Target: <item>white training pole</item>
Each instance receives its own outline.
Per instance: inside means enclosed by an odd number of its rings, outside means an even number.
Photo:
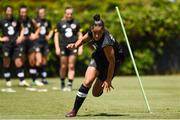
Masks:
[[[149,112],[151,113],[151,111],[148,100],[147,99],[144,89],[142,84],[141,79],[139,75],[139,73],[137,69],[136,65],[132,52],[128,39],[125,29],[123,23],[119,10],[119,9],[116,5],[116,10],[119,17],[119,18],[123,32],[125,38],[128,48],[130,54],[133,64],[136,74],[138,78],[139,82],[142,92],[142,93],[144,97],[145,102],[147,106]]]

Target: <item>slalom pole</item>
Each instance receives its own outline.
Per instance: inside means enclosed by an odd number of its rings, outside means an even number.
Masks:
[[[115,7],[120,21],[124,36],[127,44],[130,55],[132,60],[135,71],[140,85],[142,92],[142,93],[144,97],[145,102],[149,113],[152,113],[150,107],[149,103],[144,90],[141,79],[139,75],[139,73],[137,69],[136,65],[132,52],[129,42],[125,29],[124,25],[123,24],[122,18],[119,11],[119,9],[117,6]]]

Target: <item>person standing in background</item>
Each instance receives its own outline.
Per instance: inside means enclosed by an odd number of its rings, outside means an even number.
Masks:
[[[81,38],[82,37],[82,33],[80,31],[80,25],[73,17],[73,8],[71,7],[66,7],[64,12],[64,16],[61,21],[57,24],[57,29],[55,30],[54,41],[55,45],[55,49],[56,55],[58,55],[60,59],[60,73],[61,89],[64,91],[71,91],[72,89],[72,84],[74,79],[75,73],[75,66],[77,54],[79,55],[82,54],[83,50],[82,46],[77,49],[69,49],[65,47],[70,43],[75,43],[77,39]],[[67,87],[65,87],[65,80],[67,74],[68,80]]]
[[[2,31],[2,37],[1,35],[0,40],[2,43],[3,59],[4,77],[6,81],[6,85],[9,87],[13,86],[12,85],[11,80],[11,73],[10,69],[11,65],[11,61],[14,61],[16,68],[17,75],[20,80],[19,86],[29,86],[29,85],[24,79],[23,62],[23,54],[24,50],[21,44],[23,40],[23,30],[20,29],[20,24],[15,18],[14,20],[13,14],[13,10],[12,6],[8,5],[9,6],[6,6],[4,11],[5,13],[5,17],[4,19],[0,21],[0,28]]]
[[[35,54],[36,60],[36,64],[38,71],[38,72],[41,76],[42,80],[41,82],[44,84],[48,84],[48,82],[46,78],[47,76],[46,66],[47,64],[47,58],[49,51],[48,41],[49,41],[53,34],[53,30],[52,29],[50,20],[46,19],[46,11],[45,7],[39,7],[37,11],[37,18],[36,16],[35,21],[38,27],[40,28],[39,37],[36,41],[35,45],[36,55]]]

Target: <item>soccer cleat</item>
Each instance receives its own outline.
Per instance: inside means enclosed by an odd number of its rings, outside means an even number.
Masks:
[[[43,80],[41,82],[45,85],[49,84],[47,83],[49,82],[45,79],[41,79]]]
[[[72,87],[70,86],[68,86],[64,88],[63,91],[66,91],[71,92],[72,91]]]
[[[19,86],[24,86],[29,87],[31,85],[26,81],[24,80],[19,82]]]
[[[12,85],[11,81],[7,81],[6,84],[7,87],[11,87]]]
[[[72,112],[67,113],[65,117],[75,117],[77,113],[75,110],[70,111]]]
[[[41,82],[37,80],[36,79],[34,83],[36,83],[34,84],[38,86],[42,86],[45,85]]]
[[[63,92],[65,88],[65,84],[63,83],[61,83],[61,90],[63,90]]]

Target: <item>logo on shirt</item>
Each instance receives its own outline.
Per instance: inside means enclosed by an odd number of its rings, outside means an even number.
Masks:
[[[14,26],[15,28],[17,24],[14,20],[12,23],[13,28]]]
[[[24,35],[27,35],[29,32],[29,30],[26,26],[24,29]]]
[[[73,32],[71,28],[66,28],[65,31],[65,35],[68,39],[69,38],[73,35]]]
[[[47,27],[48,25],[47,21],[46,23],[45,21],[44,26]]]
[[[46,30],[45,26],[41,26],[40,30],[40,34],[43,35],[47,34],[46,33]]]
[[[15,31],[13,26],[10,26],[6,29],[8,29],[8,35],[12,35],[16,32]]]
[[[71,24],[71,28],[74,29],[76,28],[76,24]]]
[[[8,23],[5,23],[4,26],[7,27],[8,25]]]
[[[29,22],[27,25],[30,29],[31,25]]]
[[[62,28],[66,28],[66,25],[63,25]]]

